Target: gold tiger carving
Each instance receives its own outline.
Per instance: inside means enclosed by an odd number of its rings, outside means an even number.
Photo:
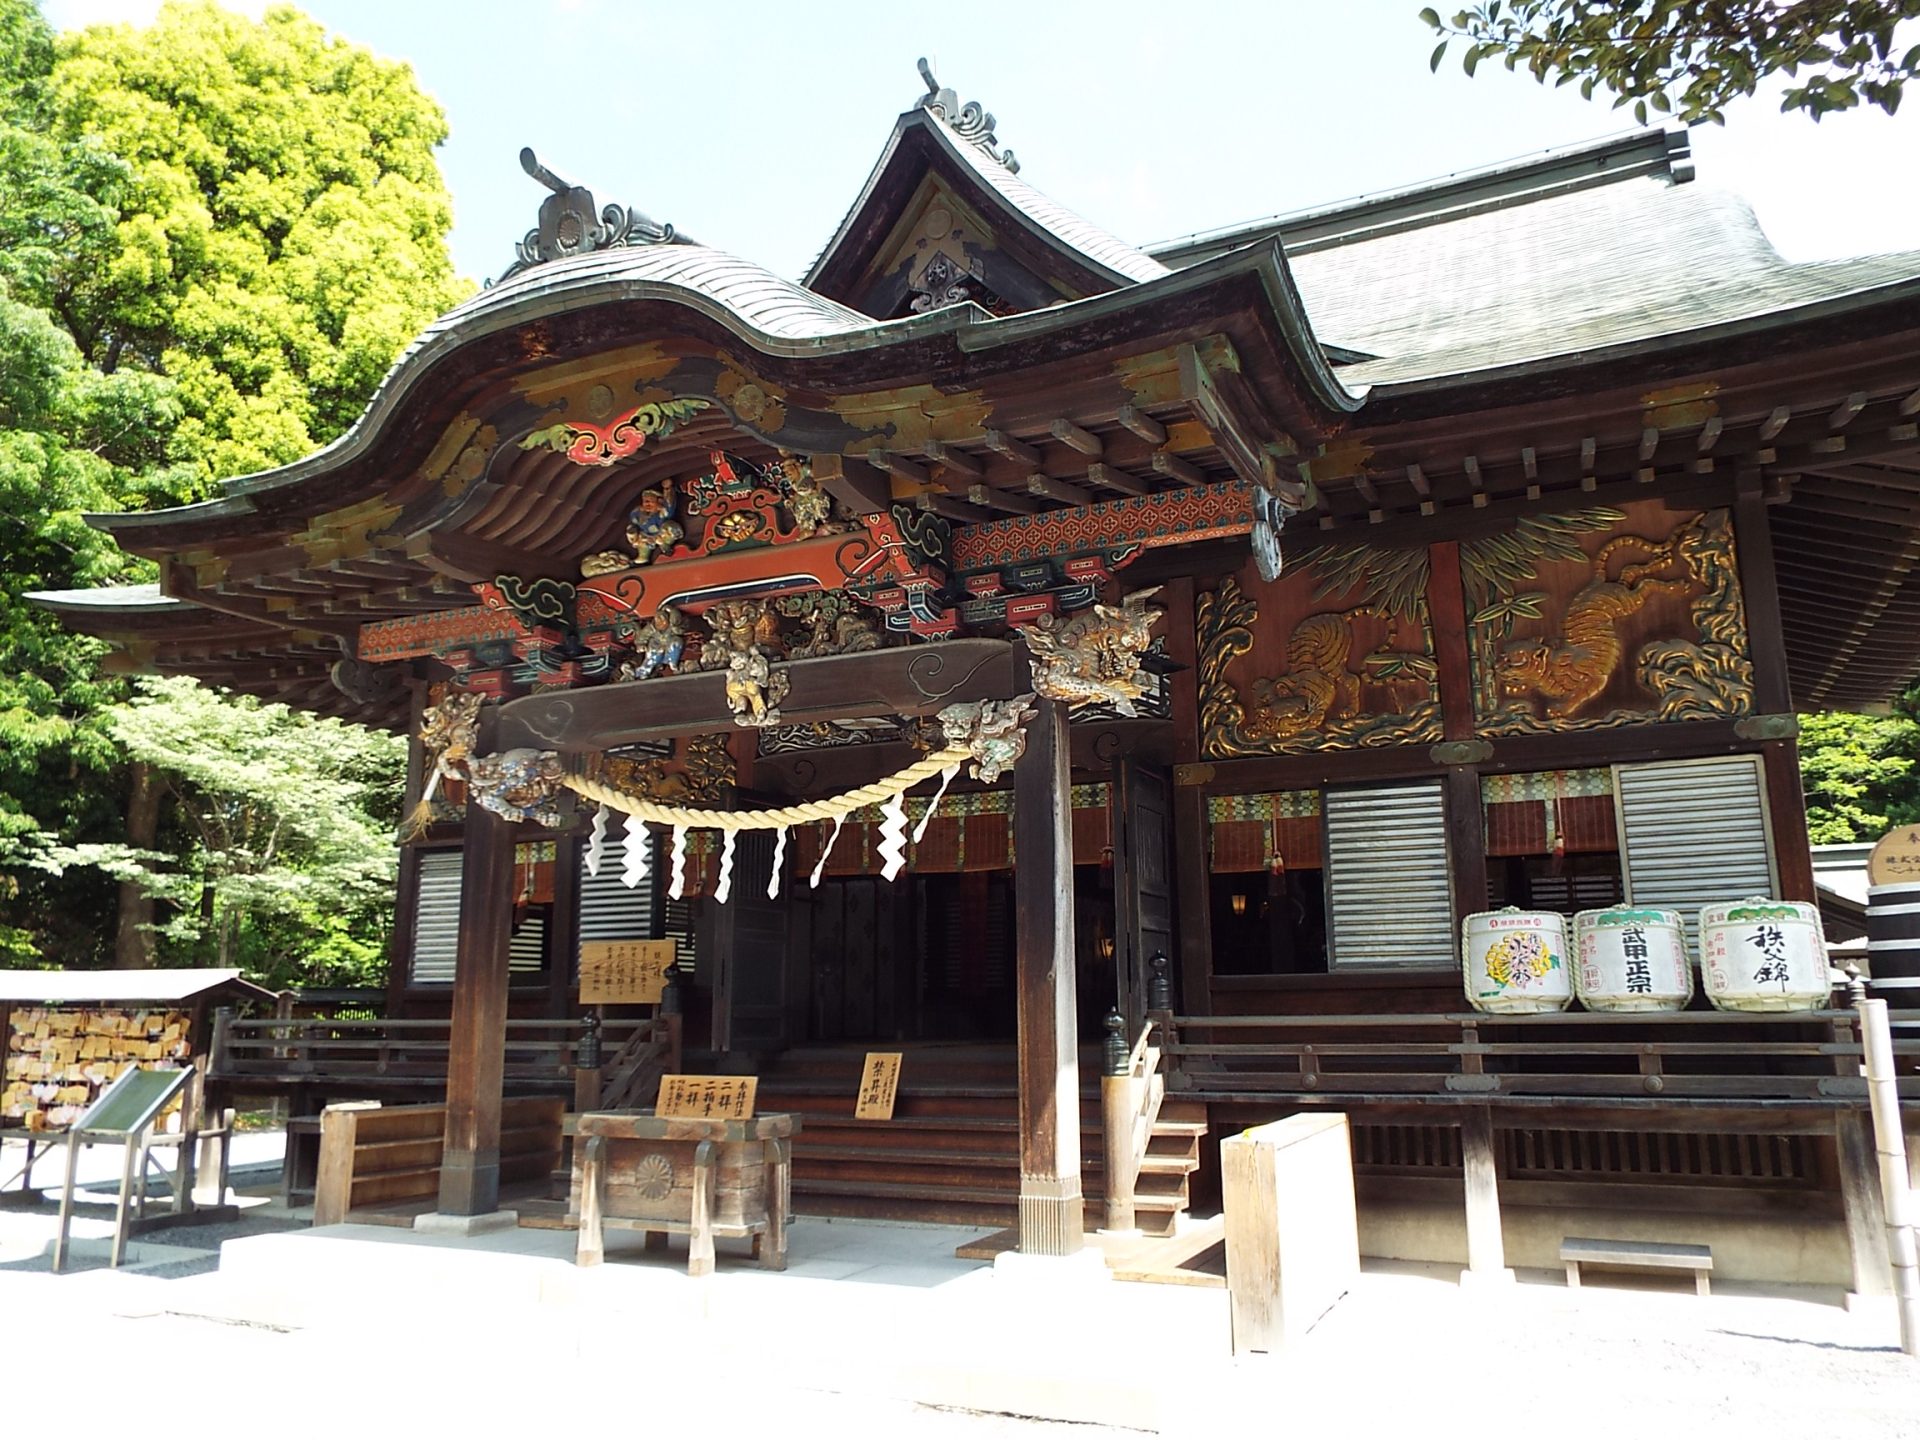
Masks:
[[[1516,641],[1506,646],[1499,657],[1498,676],[1503,694],[1519,700],[1538,694],[1547,701],[1547,716],[1560,720],[1575,716],[1608,688],[1624,649],[1618,626],[1660,594],[1684,594],[1697,583],[1689,540],[1701,522],[1696,518],[1661,543],[1626,534],[1607,541],[1593,556],[1590,581],[1568,601],[1561,636]],[[1615,580],[1607,576],[1615,554],[1636,549],[1650,557],[1645,563],[1626,565]],[[1683,563],[1687,572],[1681,579],[1657,573]]]

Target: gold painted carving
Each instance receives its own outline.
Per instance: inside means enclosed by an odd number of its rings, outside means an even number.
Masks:
[[[1536,579],[1538,561],[1586,558],[1576,534],[1614,528],[1628,518],[1619,510],[1597,509],[1530,521],[1507,536],[1462,545],[1462,572],[1466,583],[1475,673],[1475,701],[1482,731],[1497,734],[1535,733],[1552,729],[1743,715],[1752,709],[1752,673],[1727,511],[1709,511],[1687,520],[1663,541],[1624,532],[1607,539],[1589,558],[1589,579],[1567,602],[1557,628],[1538,636],[1512,638],[1518,623],[1545,619],[1546,593],[1519,590],[1521,582]],[[1627,658],[1624,627],[1647,605],[1664,596],[1688,596],[1696,638],[1657,639],[1641,645],[1633,659],[1634,677],[1649,703],[1593,713]]]
[[[676,756],[639,759],[616,754],[595,754],[570,762],[575,773],[635,797],[660,802],[717,803],[734,780],[734,764],[723,733],[714,732],[680,740]]]
[[[1199,652],[1199,703],[1203,752],[1213,758],[1284,753],[1319,747],[1364,747],[1438,740],[1443,735],[1435,658],[1425,605],[1426,549],[1382,550],[1353,546],[1320,548],[1305,555],[1297,569],[1310,569],[1318,580],[1313,600],[1360,591],[1361,603],[1303,617],[1287,637],[1285,671],[1239,686],[1227,672],[1235,660],[1253,650],[1259,605],[1231,576],[1215,592],[1195,597]],[[1386,622],[1386,639],[1354,663],[1357,623]],[[1385,687],[1390,710],[1370,710],[1365,701],[1368,686]],[[1420,649],[1407,648],[1410,626],[1418,629]]]
[[[1127,595],[1120,606],[1099,604],[1062,622],[1052,614],[1044,614],[1022,631],[1031,657],[1031,682],[1036,694],[1073,705],[1095,702],[1111,704],[1123,717],[1137,717],[1135,702],[1147,693],[1148,683],[1142,673],[1141,657],[1151,642],[1150,627],[1166,613],[1145,604],[1160,589],[1156,587]]]

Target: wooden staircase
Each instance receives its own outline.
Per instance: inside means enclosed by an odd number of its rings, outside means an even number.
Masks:
[[[906,1051],[893,1119],[884,1122],[852,1118],[864,1050],[808,1049],[790,1051],[762,1069],[756,1104],[761,1111],[789,1111],[801,1117],[802,1129],[793,1142],[793,1205],[798,1214],[906,1220],[1000,1228],[1017,1222],[1019,1135],[1015,1058],[1010,1047],[925,1046]],[[1204,1105],[1168,1099],[1151,1134],[1136,1188],[1136,1222],[1146,1234],[1170,1234],[1189,1203],[1189,1188],[1207,1129]],[[1102,1224],[1104,1196],[1098,1054],[1089,1050],[1081,1064],[1082,1176],[1089,1232]]]

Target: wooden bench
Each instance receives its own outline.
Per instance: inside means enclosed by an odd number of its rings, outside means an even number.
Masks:
[[[320,1157],[315,1189],[313,1224],[319,1226],[379,1217],[368,1212],[384,1207],[401,1212],[437,1197],[446,1118],[445,1104],[373,1107],[361,1105],[329,1105],[321,1115]],[[564,1102],[559,1096],[506,1099],[501,1107],[500,1183],[543,1180],[554,1171],[560,1152]]]
[[[1708,1246],[1638,1241],[1616,1241],[1569,1237],[1563,1240],[1559,1255],[1566,1268],[1566,1283],[1570,1289],[1581,1285],[1581,1265],[1596,1265],[1631,1269],[1686,1270],[1694,1273],[1697,1295],[1710,1295],[1710,1274],[1714,1265]]]

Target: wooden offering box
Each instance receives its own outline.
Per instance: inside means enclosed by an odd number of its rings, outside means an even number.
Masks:
[[[642,1113],[585,1113],[578,1117],[570,1209],[579,1226],[576,1261],[585,1266],[604,1259],[603,1229],[619,1228],[644,1232],[650,1248],[676,1232],[690,1235],[688,1274],[697,1277],[713,1272],[715,1237],[752,1237],[755,1256],[766,1269],[783,1270],[786,1263],[786,1224],[790,1200],[790,1138],[801,1126],[794,1115],[771,1114],[745,1120],[671,1118]]]

